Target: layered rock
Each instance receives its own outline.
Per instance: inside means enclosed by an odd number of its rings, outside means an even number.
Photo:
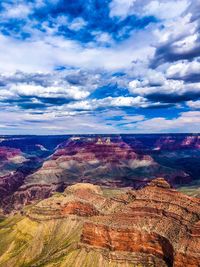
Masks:
[[[76,139],[73,138],[59,146],[53,155],[43,165],[37,172],[25,179],[28,184],[43,183],[64,182],[68,184],[76,182],[90,182],[96,184],[108,186],[130,186],[137,188],[145,184],[154,177],[164,175],[166,179],[172,181],[172,183],[178,179],[187,180],[191,178],[186,173],[162,166],[155,162],[151,156],[144,154],[138,154],[126,143],[119,137],[117,138],[81,138]]]
[[[0,158],[1,162],[3,160],[8,160],[13,158],[17,156],[19,156],[23,153],[18,149],[6,147],[0,147]]]
[[[7,196],[11,193],[16,191],[20,185],[22,185],[24,178],[24,174],[20,172],[14,172],[7,175],[0,177],[0,202]]]
[[[189,135],[181,137],[183,136],[179,135],[181,136],[171,136],[167,135],[162,137],[156,141],[156,145],[155,149],[162,150],[168,150],[187,149],[200,149],[200,136],[198,135]]]
[[[12,174],[18,167],[22,165],[22,163],[26,162],[27,160],[24,156],[20,149],[18,149],[7,147],[0,147],[0,177],[2,177],[6,175]]]
[[[28,137],[18,138],[3,139],[2,143],[3,147],[0,147],[0,206],[7,212],[12,209],[21,209],[24,205],[32,203],[37,200],[51,196],[56,190],[61,191],[69,185],[80,182],[98,184],[103,186],[116,187],[125,187],[140,188],[144,186],[155,177],[163,177],[168,180],[170,184],[178,186],[187,184],[194,182],[194,189],[191,194],[199,195],[198,186],[195,186],[199,176],[199,135],[187,135],[145,135],[137,136],[131,135],[113,136],[75,136],[68,139],[63,136],[60,140],[67,140],[58,145],[59,141],[54,142],[57,137],[36,137],[35,141]],[[5,147],[9,144],[20,148],[21,149]],[[30,155],[24,153],[24,151],[29,152],[30,149]],[[181,150],[181,155],[176,152]]]
[[[67,187],[64,192],[55,195],[25,209],[22,218],[17,215],[8,220],[8,223],[4,223],[0,236],[3,247],[0,251],[0,265],[7,267],[22,266],[26,263],[27,266],[89,266],[106,267],[117,266],[168,267],[195,267],[200,266],[200,199],[189,197],[175,190],[162,178],[153,179],[146,187],[139,190],[106,188],[90,184],[77,184]],[[19,249],[13,245],[18,238],[25,245]]]
[[[200,265],[200,205],[200,200],[191,198],[171,189],[169,185],[163,179],[159,179],[153,181],[146,187],[138,191],[132,192],[134,199],[117,211],[112,214],[105,216],[95,217],[92,221],[84,223],[81,241],[93,247],[99,247],[113,251],[127,251],[141,254],[142,253],[154,256],[165,262],[165,266],[185,266],[192,267]],[[152,266],[154,266],[152,257]]]

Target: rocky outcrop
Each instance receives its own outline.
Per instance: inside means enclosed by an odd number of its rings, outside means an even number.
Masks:
[[[148,264],[154,264],[154,258],[157,258],[163,261],[168,266],[173,266],[173,255],[174,253],[173,248],[169,241],[166,238],[155,233],[150,233],[147,231],[140,231],[137,229],[131,228],[133,229],[118,227],[120,228],[115,227],[113,228],[108,226],[91,223],[85,223],[84,225],[82,237],[81,241],[93,247],[100,247],[108,249],[110,251],[118,251],[131,252],[138,253],[138,260],[135,256],[135,261],[140,262],[141,253],[146,254],[150,256]]]
[[[0,147],[0,178],[1,178],[7,175],[13,174],[17,169],[19,167],[25,162],[27,161],[20,149],[18,149],[7,147]]]
[[[4,213],[15,212],[19,211],[23,206],[32,204],[39,200],[48,198],[49,197],[55,192],[63,191],[63,184],[62,183],[58,184],[46,185],[38,184],[22,186],[13,194],[12,194],[6,198],[4,198],[2,202],[2,206],[4,211]]]
[[[0,178],[0,201],[1,201],[12,192],[16,192],[14,191],[17,190],[19,186],[23,183],[24,177],[23,173],[17,172],[15,172],[4,176]]]
[[[60,145],[49,159],[50,160],[45,161],[42,167],[32,175],[26,178],[26,183],[37,184],[41,182],[46,184],[56,182],[63,182],[68,184],[76,182],[88,182],[105,186],[125,187],[130,186],[137,188],[142,186],[155,177],[163,176],[173,183],[179,180],[186,181],[190,180],[190,177],[184,172],[164,167],[156,162],[151,156],[141,153],[136,153],[133,148],[123,141],[120,137],[116,138],[110,138],[106,137],[102,138],[80,138],[76,139],[72,138]]]
[[[3,160],[7,160],[13,158],[13,157],[21,155],[23,153],[20,150],[20,149],[11,148],[7,147],[0,147],[0,158],[1,162]]]
[[[117,266],[166,267],[195,267],[200,266],[200,199],[189,197],[175,190],[162,178],[157,178],[148,183],[147,187],[137,190],[131,190],[130,188],[116,189],[102,187],[90,184],[77,184],[67,187],[63,193],[58,193],[25,209],[21,216],[17,215],[10,218],[0,234],[3,250],[0,250],[0,265],[6,263],[10,267],[16,267],[16,262],[20,262],[22,267],[25,261],[28,266],[48,266],[55,263],[59,266]],[[8,240],[13,244],[20,236],[20,242],[25,244],[17,254],[15,245],[9,247]],[[30,252],[34,247],[35,257],[33,252],[29,258]],[[1,251],[6,251],[2,256]],[[7,253],[8,247],[10,254]],[[9,228],[11,224],[10,235]]]
[[[86,136],[62,137],[40,137],[4,138],[0,150],[0,206],[7,212],[11,207],[19,209],[24,205],[32,203],[37,200],[51,196],[57,189],[61,191],[60,186],[54,186],[62,183],[62,191],[69,185],[76,183],[91,183],[111,187],[131,187],[137,189],[143,187],[155,177],[164,177],[171,185],[180,186],[194,183],[194,189],[191,194],[200,195],[195,190],[198,186],[199,171],[200,167],[199,162],[199,138],[198,134],[184,134],[178,135],[174,134],[166,135],[126,135],[98,136],[90,135]],[[67,140],[58,145],[60,139],[62,141]],[[18,148],[6,147],[12,145]],[[184,187],[184,193],[188,189]]]
[[[155,149],[160,150],[169,150],[186,149],[200,149],[200,136],[198,135],[176,136],[171,136],[167,135],[162,137],[156,141]]]
[[[126,251],[151,255],[160,259],[165,262],[166,266],[172,266],[176,267],[183,266],[192,267],[200,265],[200,200],[191,198],[171,189],[169,184],[164,179],[155,179],[148,186],[140,190],[131,192],[134,196],[134,200],[130,201],[127,205],[123,206],[118,210],[112,214],[105,216],[94,217],[91,222],[86,222],[83,227],[83,231],[81,240],[83,244],[87,244],[93,247],[102,248],[111,251]]]
[[[85,203],[80,201],[73,201],[75,202],[70,202],[64,205],[64,207],[62,207],[62,209],[61,213],[65,215],[68,214],[72,214],[80,216],[84,216],[88,217],[98,215],[99,213],[99,212],[93,205],[89,203]]]

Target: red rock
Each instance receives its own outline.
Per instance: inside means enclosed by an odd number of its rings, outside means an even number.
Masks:
[[[200,199],[191,198],[171,188],[169,184],[164,179],[160,178],[152,181],[149,185],[142,189],[133,192],[134,198],[130,199],[115,212],[107,215],[93,217],[90,222],[85,222],[81,239],[82,243],[98,248],[107,249],[111,251],[127,251],[141,254],[142,253],[159,258],[165,262],[167,266],[179,267],[184,266],[191,267],[200,266]]]
[[[98,215],[99,213],[99,211],[91,204],[78,201],[70,202],[68,203],[63,207],[62,208],[61,214],[65,215],[68,214],[72,214],[80,216],[84,216],[88,217]]]

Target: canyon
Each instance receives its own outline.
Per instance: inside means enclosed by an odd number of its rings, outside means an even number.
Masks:
[[[155,178],[144,187],[136,190],[129,188],[112,188],[84,183],[68,186],[63,193],[55,193],[50,197],[32,205],[24,207],[20,213],[7,217],[2,216],[0,224],[0,266],[8,267],[37,266],[53,267],[66,266],[72,267],[85,266],[102,266],[109,267],[113,266],[162,267],[179,267],[183,266],[192,267],[200,266],[200,199],[188,196],[176,190],[163,178]]]
[[[102,267],[196,267],[200,266],[200,176],[200,159],[199,135],[191,134],[179,135],[100,135],[39,137],[35,136],[11,137],[2,137],[0,145],[0,267],[66,267]]]
[[[24,205],[28,205],[38,200],[49,197],[55,192],[63,192],[66,187],[75,183],[91,183],[104,186],[113,187],[130,187],[134,189],[140,188],[144,186],[154,178],[159,177],[163,177],[172,185],[190,195],[199,196],[200,149],[199,145],[200,139],[198,135],[99,135],[87,135],[83,136],[63,136],[41,137],[34,136],[30,137],[5,137],[1,139],[0,148],[0,206],[5,213],[15,212],[21,209]]]

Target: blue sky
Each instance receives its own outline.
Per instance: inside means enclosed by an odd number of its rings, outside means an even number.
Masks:
[[[72,1],[64,0],[44,0],[20,1],[2,0],[0,5],[0,134],[58,134],[91,133],[144,133],[185,132],[200,132],[200,0],[195,0],[104,0],[76,0]]]

